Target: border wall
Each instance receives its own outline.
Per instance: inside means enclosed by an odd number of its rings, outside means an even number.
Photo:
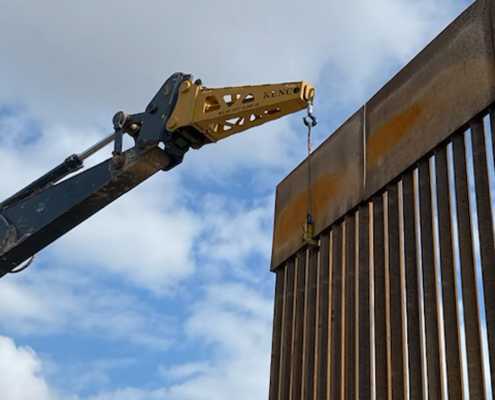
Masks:
[[[495,0],[478,0],[461,15],[320,146],[311,156],[313,213],[319,247],[307,247],[301,238],[307,207],[307,158],[277,186],[271,270],[276,274],[275,305],[269,400],[350,399],[473,399],[488,399],[491,385],[495,390],[495,255],[493,194],[495,111]]]

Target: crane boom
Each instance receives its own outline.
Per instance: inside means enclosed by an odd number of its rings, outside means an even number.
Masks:
[[[313,87],[305,82],[294,82],[278,84],[221,88],[212,89],[201,86],[200,82],[194,83],[187,79],[180,86],[177,104],[167,123],[167,128],[171,131],[186,127],[193,127],[214,142],[256,126],[302,109],[313,99],[315,91]]]
[[[0,204],[0,277],[10,272],[17,272],[24,268],[19,266],[55,240],[160,170],[169,170],[181,163],[186,152],[191,148],[197,149],[206,144],[220,140],[249,128],[302,109],[314,98],[314,89],[305,82],[212,89],[205,88],[197,81],[193,83],[191,75],[175,73],[166,81],[142,113],[128,115],[123,112],[116,113],[113,119],[114,133],[82,153],[69,156],[66,160]],[[84,160],[112,141],[114,145],[112,157],[91,168],[72,175],[82,168]],[[127,133],[134,138],[134,146],[124,152],[122,136]]]

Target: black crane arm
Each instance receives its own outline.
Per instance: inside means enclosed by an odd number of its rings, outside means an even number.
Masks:
[[[158,148],[153,148],[143,153],[138,153],[134,148],[123,153],[125,160],[123,165],[116,168],[112,159],[103,162],[73,177],[39,191],[4,208],[0,214],[0,248],[2,252],[0,259],[0,276],[15,269],[17,266],[104,207],[160,170],[166,168],[170,163],[170,157],[162,150]]]
[[[39,251],[94,214],[160,170],[168,170],[179,164],[191,144],[178,133],[172,133],[166,130],[165,124],[176,103],[180,84],[185,80],[190,79],[190,75],[176,73],[169,78],[147,107],[144,113],[128,115],[122,112],[117,113],[114,118],[115,133],[81,154],[68,157],[65,161],[0,204],[0,277],[12,271]],[[70,177],[67,176],[83,168],[83,160],[113,141],[114,143],[113,156],[97,165]],[[122,152],[122,136],[126,132],[134,137],[135,146],[128,150]]]
[[[33,257],[39,251],[76,226],[160,170],[169,170],[182,162],[185,153],[191,148],[197,149],[208,143],[212,143],[249,128],[302,109],[314,98],[314,88],[304,82],[211,89],[203,87],[199,80],[193,82],[191,75],[176,72],[166,81],[142,113],[128,115],[120,111],[113,117],[114,133],[82,153],[72,155],[59,165],[0,204],[0,277],[10,272],[17,272],[23,269],[20,265]],[[93,167],[72,175],[83,167],[84,160],[111,142],[115,143],[111,158]],[[134,140],[134,146],[123,152],[123,134],[129,134]]]

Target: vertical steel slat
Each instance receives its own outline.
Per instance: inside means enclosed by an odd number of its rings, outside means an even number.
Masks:
[[[290,259],[285,268],[285,291],[283,306],[283,318],[282,331],[283,329],[281,347],[282,355],[280,369],[279,387],[278,394],[279,392],[278,400],[287,399],[289,394],[291,373],[292,344],[293,338],[292,332],[293,328],[293,314],[295,282],[295,263],[294,259]]]
[[[414,208],[415,226],[416,244],[417,274],[419,318],[420,326],[420,345],[421,353],[423,392],[423,398],[428,399],[428,372],[427,357],[426,334],[425,309],[425,303],[423,275],[423,259],[422,250],[421,227],[419,176],[419,171],[417,167],[413,172],[414,198]]]
[[[388,210],[389,262],[390,302],[391,345],[392,381],[392,399],[404,399],[404,369],[403,346],[402,317],[401,283],[400,256],[399,252],[400,248],[399,217],[398,194],[398,188],[396,183],[388,188]]]
[[[442,398],[448,400],[448,388],[447,369],[445,343],[444,313],[443,304],[442,278],[441,269],[439,236],[438,215],[435,158],[431,157],[429,161],[431,197],[432,221],[433,245],[434,273],[435,277],[435,296],[437,304],[437,315],[438,339],[440,359],[440,378]]]
[[[384,240],[383,244],[384,248],[384,269],[385,291],[385,313],[386,335],[386,339],[387,369],[386,373],[387,379],[387,399],[392,400],[392,347],[391,316],[391,307],[390,284],[390,271],[389,248],[390,244],[388,222],[389,224],[388,201],[388,191],[385,191],[382,196],[383,206],[383,230]]]
[[[453,142],[454,168],[457,204],[457,212],[458,230],[459,236],[458,240],[460,251],[462,283],[463,298],[467,353],[469,386],[470,399],[484,399],[482,367],[480,333],[480,323],[478,315],[477,292],[473,257],[472,236],[470,217],[467,171],[465,152],[464,134],[454,135]]]
[[[302,372],[301,383],[301,398],[305,398],[306,376],[306,369],[305,371],[306,363],[306,359],[308,356],[306,352],[306,344],[308,333],[307,325],[308,305],[309,279],[309,249],[305,249],[300,251],[305,254],[305,270],[306,280],[305,278],[304,304],[302,317],[303,323],[302,353],[301,374]]]
[[[404,400],[409,400],[410,396],[409,379],[409,364],[408,341],[407,310],[406,278],[405,265],[405,251],[404,222],[403,183],[401,180],[398,184],[398,213],[399,221],[398,225],[399,229],[399,248],[400,286],[401,319],[402,335],[403,370]]]
[[[329,252],[328,250],[329,258],[329,269],[328,274],[329,280],[328,284],[329,288],[328,322],[328,332],[327,343],[328,347],[327,358],[327,390],[325,399],[331,399],[332,392],[333,388],[331,383],[333,378],[333,364],[332,362],[334,351],[332,347],[333,333],[334,330],[333,325],[333,291],[334,265],[334,258],[335,234],[335,229],[329,233]]]
[[[465,327],[465,318],[462,287],[461,259],[460,255],[459,236],[458,230],[459,228],[457,212],[456,186],[455,177],[455,168],[453,150],[453,144],[451,141],[447,146],[447,156],[449,187],[449,196],[450,216],[452,235],[453,263],[453,268],[455,272],[455,287],[457,311],[457,319],[459,322],[459,345],[461,353],[461,365],[462,381],[463,399],[469,399],[469,390],[468,367]]]
[[[370,352],[371,343],[370,338],[370,288],[369,281],[370,277],[369,262],[369,228],[370,224],[369,213],[369,208],[367,204],[359,209],[359,272],[358,276],[359,282],[359,361],[358,365],[359,373],[359,399],[371,399],[371,375]]]
[[[318,249],[315,245],[306,250],[308,255],[306,290],[305,331],[303,366],[303,393],[302,398],[309,400],[313,398],[314,390],[314,383],[315,347],[316,314],[317,284],[317,271]]]
[[[445,145],[435,153],[438,214],[440,257],[442,276],[442,283],[444,307],[444,320],[446,335],[445,339],[447,367],[448,389],[449,399],[463,399],[460,343],[460,322],[457,317],[457,305],[458,301],[455,288],[455,283],[456,279],[452,245],[452,236],[449,195],[450,191],[449,186],[447,155],[447,146]]]
[[[303,341],[304,329],[305,290],[306,286],[306,256],[305,251],[302,251],[297,254],[296,281],[295,316],[294,317],[295,322],[294,331],[294,346],[292,370],[291,387],[291,400],[300,400],[301,396],[302,382]]]
[[[494,165],[495,163],[495,139],[494,135],[495,129],[495,106],[492,106],[491,110],[490,111],[490,127],[492,138],[492,153],[494,156]]]
[[[293,395],[294,385],[294,378],[296,346],[296,328],[297,320],[296,322],[297,312],[296,305],[298,301],[298,294],[297,290],[298,286],[298,265],[299,259],[296,254],[294,258],[294,274],[293,293],[292,312],[291,347],[290,349],[291,353],[291,357],[289,371],[289,386],[287,399],[292,399]]]
[[[341,381],[341,362],[342,358],[341,337],[341,333],[342,325],[341,320],[342,294],[342,260],[343,224],[334,227],[332,234],[333,239],[332,244],[332,265],[333,269],[332,274],[332,290],[331,294],[332,300],[332,313],[331,346],[331,354],[332,352],[331,363],[330,399],[339,399],[341,395],[342,382]]]
[[[370,300],[369,305],[370,331],[369,329],[370,337],[370,382],[371,400],[376,400],[377,396],[376,383],[376,356],[375,351],[376,347],[375,328],[375,299],[374,254],[374,205],[372,200],[368,204],[369,227],[368,225],[369,247],[368,246],[369,255],[369,296]]]
[[[360,356],[359,351],[360,335],[359,328],[360,324],[359,303],[359,289],[360,291],[359,282],[359,276],[360,250],[359,241],[360,231],[359,222],[360,218],[359,214],[359,210],[355,211],[354,226],[354,297],[354,333],[355,331],[353,347],[354,345],[354,383],[355,387],[354,394],[354,399],[359,400],[359,378],[360,378],[359,374]]]
[[[386,306],[385,264],[384,233],[384,213],[382,196],[378,196],[373,199],[373,238],[374,272],[373,276],[374,286],[374,325],[375,347],[375,377],[376,399],[386,399],[388,395],[388,381],[387,374],[388,370],[387,351]]]
[[[279,382],[280,360],[282,354],[281,347],[281,338],[282,328],[283,310],[284,294],[285,268],[283,265],[276,273],[275,293],[274,312],[274,321],[272,337],[271,373],[269,392],[269,399],[274,400],[278,399]]]
[[[403,192],[404,228],[404,247],[406,282],[407,314],[408,343],[410,400],[416,400],[423,399],[423,393],[426,382],[423,382],[423,365],[421,355],[421,329],[419,309],[419,296],[417,259],[416,248],[415,221],[415,203],[413,173],[407,173],[402,180]]]
[[[481,266],[482,270],[484,287],[487,331],[489,344],[489,358],[491,366],[491,383],[493,388],[495,388],[495,297],[493,290],[495,287],[495,254],[491,207],[489,180],[484,127],[483,120],[480,118],[473,121],[471,125],[472,139],[472,145],[476,191],[478,222],[478,230],[480,245]]]
[[[341,266],[342,270],[341,287],[341,310],[340,314],[341,322],[341,327],[340,346],[342,350],[341,358],[340,375],[341,388],[340,397],[341,400],[346,400],[346,367],[347,363],[346,354],[346,344],[348,340],[346,333],[346,320],[349,318],[346,314],[346,283],[347,267],[346,262],[347,254],[346,250],[347,234],[346,235],[347,227],[346,219],[342,223],[342,233]]]
[[[345,399],[351,400],[355,398],[356,389],[355,384],[355,370],[356,366],[355,361],[355,336],[356,334],[355,319],[356,310],[355,301],[355,216],[356,215],[352,214],[346,217],[346,260],[345,264],[346,272],[345,276],[346,280],[345,291],[345,313],[346,317],[345,322],[345,357],[346,361],[345,370],[345,382],[346,394]]]
[[[328,352],[329,318],[329,273],[330,269],[329,260],[329,255],[330,239],[328,233],[321,235],[320,244],[320,255],[318,289],[318,329],[317,333],[318,349],[318,354],[316,372],[317,381],[316,388],[316,400],[327,400],[328,374],[328,359],[326,356]]]
[[[433,237],[433,228],[432,224],[433,220],[431,205],[431,190],[429,160],[425,159],[419,166],[419,194],[420,200],[421,234],[422,264],[423,272],[425,313],[426,333],[427,365],[429,397],[435,399],[442,399],[441,384],[440,355],[438,337],[438,321],[437,317],[438,313],[436,291],[436,281],[434,260]]]
[[[316,304],[315,309],[315,316],[314,321],[315,327],[314,350],[313,377],[313,388],[312,399],[317,399],[318,390],[319,382],[318,380],[319,376],[318,372],[318,368],[320,361],[321,356],[320,351],[320,337],[321,333],[320,324],[321,303],[320,300],[322,287],[321,280],[321,234],[318,240],[318,255],[316,263],[316,287],[315,300]]]

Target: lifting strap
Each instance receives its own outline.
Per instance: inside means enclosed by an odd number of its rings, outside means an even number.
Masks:
[[[303,122],[307,129],[307,154],[308,152],[307,161],[307,207],[306,220],[303,229],[303,242],[309,246],[317,246],[317,242],[314,238],[315,234],[314,230],[313,209],[312,184],[312,172],[311,168],[312,154],[312,149],[311,138],[312,128],[317,125],[317,120],[313,113],[312,101],[309,101],[307,107],[307,115],[303,118]]]

